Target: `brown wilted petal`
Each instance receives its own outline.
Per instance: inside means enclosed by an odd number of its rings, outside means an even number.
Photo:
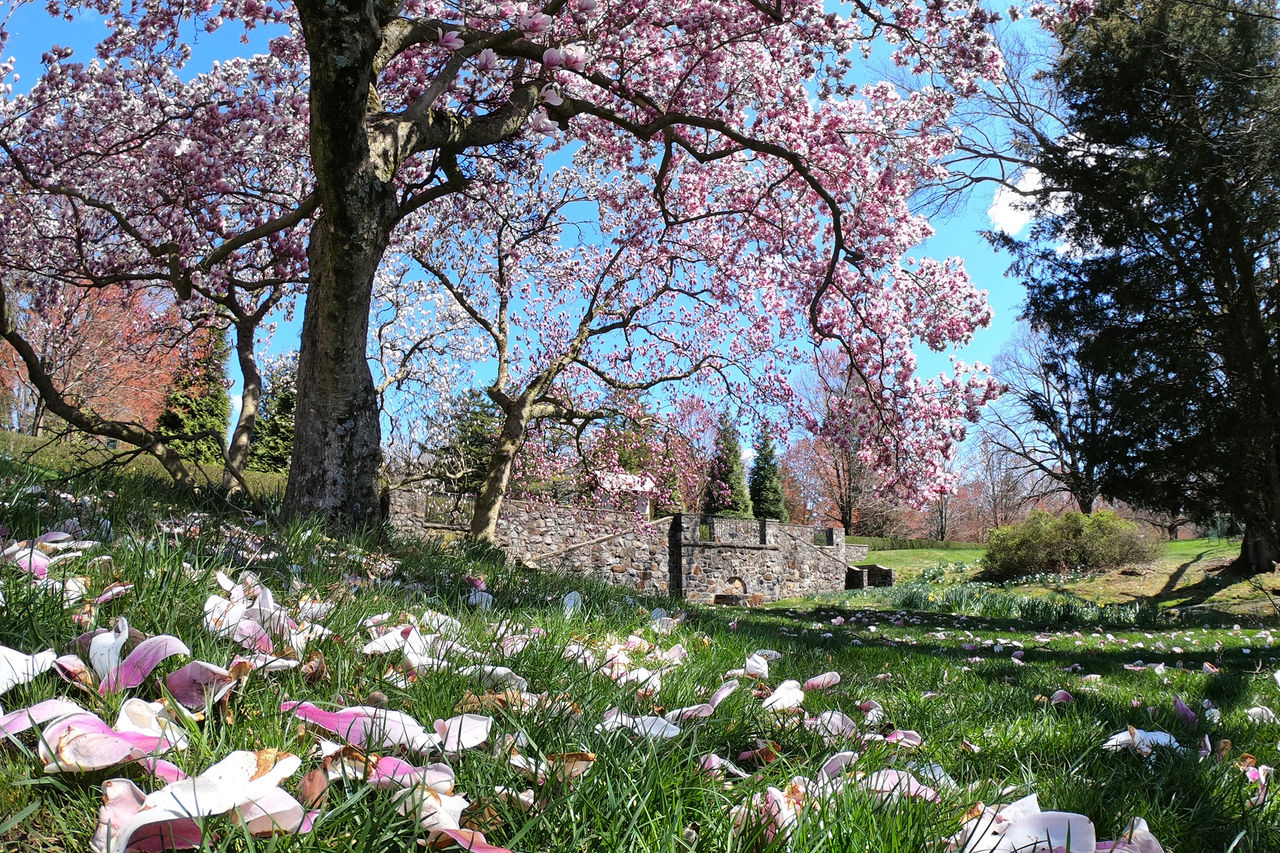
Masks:
[[[303,777],[299,785],[299,796],[304,805],[308,808],[323,809],[327,803],[327,793],[329,781],[324,770],[318,768],[310,771]]]
[[[317,650],[309,652],[306,662],[301,665],[301,672],[305,681],[310,684],[314,684],[320,681],[327,679],[328,675],[327,667],[323,653]]]

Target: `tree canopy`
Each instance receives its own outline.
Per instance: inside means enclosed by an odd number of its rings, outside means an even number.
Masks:
[[[1275,331],[1280,320],[1277,242],[1280,221],[1280,26],[1270,2],[1209,3],[1108,1],[1098,5],[1095,19],[1059,29],[1063,52],[1052,73],[1066,106],[1064,134],[1039,152],[1034,166],[1043,177],[1045,204],[1031,245],[1021,247],[1020,268],[1029,282],[1029,314],[1098,378],[1097,397],[1111,419],[1098,454],[1111,462],[1101,486],[1103,493],[1146,508],[1204,518],[1227,510],[1246,523],[1245,561],[1265,569],[1280,553],[1280,350]]]
[[[375,282],[387,266],[425,248],[464,247],[498,225],[483,199],[496,199],[531,162],[578,172],[584,238],[679,284],[676,311],[708,306],[746,322],[734,339],[757,354],[784,347],[751,367],[749,379],[786,397],[786,362],[809,337],[838,342],[857,366],[858,384],[841,404],[869,428],[864,454],[903,490],[936,490],[940,460],[995,389],[987,376],[962,364],[934,380],[915,375],[914,344],[944,351],[989,321],[989,310],[958,262],[910,258],[909,252],[932,231],[908,204],[954,141],[946,121],[957,100],[1000,71],[1000,57],[986,28],[995,16],[969,0],[858,4],[852,17],[831,13],[823,2],[554,2],[547,5],[297,1],[210,5],[169,0],[128,4],[51,2],[54,16],[101,14],[108,30],[91,63],[54,49],[29,89],[15,88],[0,99],[0,176],[12,213],[4,217],[0,255],[8,271],[61,286],[143,282],[170,285],[180,298],[306,285],[297,396],[297,433],[284,508],[293,515],[317,513],[350,528],[379,521],[380,429],[375,386],[366,357]],[[185,33],[240,25],[265,32],[266,51],[195,69]],[[641,384],[680,345],[657,323],[625,346],[623,358]],[[911,89],[869,80],[859,54],[883,54],[930,84]],[[570,385],[533,385],[528,405],[553,404],[573,413],[595,404]],[[745,353],[730,340],[708,371],[737,370]],[[625,320],[634,303],[610,302],[608,317]],[[521,287],[501,298],[516,304],[539,294]],[[514,212],[530,223],[541,214],[533,205]],[[601,362],[583,358],[572,369],[587,372]],[[486,305],[472,319],[497,317]]]

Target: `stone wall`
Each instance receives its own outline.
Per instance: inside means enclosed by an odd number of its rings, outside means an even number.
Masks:
[[[531,564],[540,563],[545,555],[556,553],[600,538],[640,531],[647,526],[634,512],[602,509],[587,509],[544,503],[508,500],[504,501],[497,527],[498,542],[511,557]]]
[[[638,592],[680,595],[678,578],[674,591],[671,582],[669,537],[674,518],[664,518],[653,522],[637,525],[633,518],[627,530],[602,536],[549,553],[539,555],[531,562],[540,568],[557,570],[569,574],[582,574],[607,582],[624,585]]]
[[[815,544],[815,531],[812,527],[751,520],[686,515],[681,517],[680,562],[681,592],[687,600],[710,603],[718,596],[739,596],[747,601],[760,600],[769,601],[818,593],[841,591],[845,588],[846,550],[843,536],[825,532],[825,545]]]
[[[536,567],[586,575],[648,593],[664,593],[708,604],[718,596],[731,596],[744,602],[763,601],[845,590],[849,561],[866,559],[866,546],[846,545],[840,532],[774,522],[685,514],[648,522],[627,511],[587,509],[509,500],[503,506],[497,527],[498,542],[511,557]],[[449,526],[426,521],[433,508],[430,499],[409,492],[392,495],[391,523],[405,535],[423,535]]]

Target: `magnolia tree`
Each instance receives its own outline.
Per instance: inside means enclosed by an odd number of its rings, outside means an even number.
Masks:
[[[50,409],[79,429],[139,445],[158,457],[175,480],[193,482],[189,471],[158,431],[88,409],[57,376],[46,374],[29,337],[25,305],[41,292],[90,289],[129,293],[163,287],[180,301],[187,330],[209,325],[230,326],[244,382],[243,403],[228,453],[228,474],[237,481],[245,461],[262,382],[253,357],[255,338],[265,318],[293,296],[305,279],[304,224],[316,208],[307,166],[305,73],[296,50],[274,50],[297,42],[287,36],[266,55],[224,60],[196,75],[186,66],[191,53],[174,28],[180,21],[160,4],[133,10],[109,3],[48,4],[49,14],[74,16],[86,10],[105,14],[109,33],[90,62],[82,62],[66,48],[52,48],[43,57],[43,71],[25,92],[15,92],[11,61],[4,68],[9,80],[0,103],[0,188],[7,202],[0,211],[0,329]]]
[[[531,423],[511,467],[508,494],[525,500],[584,503],[594,507],[638,508],[643,502],[657,515],[696,510],[710,483],[711,449],[716,417],[697,398],[687,397],[675,401],[660,415],[652,415],[643,406],[621,407],[616,415],[600,420],[571,422],[541,418]]]
[[[907,258],[930,228],[907,204],[921,183],[937,179],[953,140],[946,123],[957,100],[1000,71],[1000,57],[986,29],[995,17],[971,0],[858,4],[851,19],[827,11],[822,1],[553,0],[541,6],[503,2],[265,2],[214,4],[158,0],[126,7],[117,1],[53,2],[50,11],[73,17],[87,8],[105,15],[109,29],[96,66],[75,66],[65,55],[52,56],[40,84],[62,86],[57,98],[35,101],[9,95],[3,106],[9,191],[53,194],[111,234],[110,265],[168,279],[184,298],[197,283],[292,278],[305,260],[308,278],[299,365],[297,431],[285,507],[291,514],[318,513],[349,527],[379,520],[380,429],[375,384],[365,357],[374,281],[406,230],[443,251],[495,229],[494,216],[539,212],[517,196],[493,213],[451,197],[500,198],[509,178],[538,162],[549,173],[590,167],[583,216],[600,217],[601,250],[584,271],[584,281],[654,288],[658,277],[735,317],[757,289],[746,342],[757,353],[804,326],[820,339],[837,339],[855,365],[859,382],[843,405],[854,422],[872,425],[865,453],[902,490],[936,491],[943,456],[994,390],[989,378],[962,365],[934,381],[916,378],[911,347],[919,342],[940,350],[965,340],[989,313],[959,264]],[[277,33],[266,55],[230,58],[201,76],[182,81],[183,34],[238,22]],[[860,58],[879,51],[931,84],[908,92],[887,83],[868,83]],[[640,365],[676,342],[657,329],[644,344],[624,338],[616,358]],[[782,386],[776,365],[755,380]],[[623,272],[603,266],[616,255]]]
[[[668,385],[679,384],[764,399],[783,385],[775,369],[781,336],[798,337],[803,318],[764,309],[777,289],[763,268],[740,267],[717,256],[716,247],[690,243],[680,229],[661,226],[660,210],[646,210],[643,196],[623,208],[598,204],[615,193],[609,186],[625,179],[594,161],[580,148],[570,164],[548,176],[539,157],[507,158],[505,171],[436,203],[434,213],[461,225],[449,240],[432,228],[421,228],[411,254],[479,333],[496,374],[485,391],[501,412],[500,431],[477,494],[471,532],[477,538],[492,538],[518,453],[531,424],[549,419],[567,428],[565,445],[585,464],[587,477],[620,472],[625,462],[666,458],[639,448],[649,439],[662,444],[650,406],[674,402],[659,395]],[[585,204],[593,208],[589,227],[574,217]]]
[[[376,277],[367,357],[372,369],[382,429],[384,456],[382,479],[392,488],[416,481],[438,478],[443,468],[452,467],[440,458],[440,449],[448,445],[463,412],[457,390],[473,382],[472,366],[484,356],[469,319],[448,295],[431,284],[415,277],[404,263],[386,263]]]

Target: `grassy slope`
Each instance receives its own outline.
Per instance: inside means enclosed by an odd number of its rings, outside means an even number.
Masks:
[[[881,550],[871,550],[866,562],[882,565],[895,571],[895,581],[900,582],[909,582],[917,579],[927,570],[937,566],[952,564],[975,567],[985,551],[985,547],[969,548]]]
[[[105,446],[94,441],[73,439],[53,441],[0,429],[0,456],[24,462],[55,477],[66,476],[80,472],[91,466],[106,467],[115,460],[124,457],[128,444],[119,452],[108,451]],[[110,465],[132,476],[151,479],[167,484],[171,480],[156,458],[141,453],[120,465]],[[283,494],[285,479],[281,474],[245,471],[245,479],[251,489],[263,497],[272,498]],[[222,475],[222,466],[208,465],[192,465],[193,472],[198,482],[208,485],[220,484]]]
[[[1198,607],[1256,617],[1276,614],[1269,595],[1280,598],[1280,574],[1274,573],[1251,580],[1224,570],[1239,553],[1239,542],[1197,539],[1163,543],[1161,556],[1151,563],[1124,570],[1064,579],[1044,578],[1042,582],[1017,585],[1018,591],[1026,595],[1054,593],[1104,605],[1150,602],[1164,608]],[[909,583],[926,577],[937,585],[952,585],[979,578],[982,548],[965,549],[931,549],[872,551],[867,561],[895,569],[897,583]]]
[[[815,770],[833,751],[860,745],[827,746],[792,715],[767,713],[749,687],[734,694],[707,720],[685,726],[677,739],[659,742],[594,728],[608,707],[639,714],[696,703],[751,651],[765,646],[782,652],[760,690],[834,669],[843,679],[834,689],[805,695],[807,713],[839,708],[859,720],[863,731],[918,730],[925,745],[915,754],[869,743],[851,770],[861,773],[938,764],[960,787],[942,790],[942,803],[882,803],[851,783],[826,813],[811,807],[795,831],[793,849],[807,851],[917,851],[955,831],[964,812],[977,801],[1000,802],[1035,791],[1043,808],[1084,812],[1111,839],[1131,816],[1142,815],[1168,850],[1280,850],[1280,799],[1246,809],[1254,789],[1234,763],[1247,751],[1263,764],[1280,765],[1280,726],[1248,723],[1243,711],[1258,703],[1280,708],[1276,638],[1258,630],[1188,628],[1107,632],[1088,625],[1048,625],[820,605],[808,610],[695,609],[670,638],[656,635],[648,622],[650,602],[576,579],[506,568],[460,553],[424,546],[398,548],[396,583],[373,583],[363,553],[296,528],[282,533],[254,568],[288,606],[312,589],[341,603],[325,622],[336,634],[319,643],[329,674],[313,683],[296,671],[251,676],[232,698],[230,713],[187,725],[193,745],[171,759],[195,773],[237,748],[279,748],[307,755],[303,771],[316,767],[314,734],[277,710],[285,698],[354,705],[376,693],[425,724],[450,714],[477,682],[456,672],[434,672],[403,688],[384,677],[399,657],[361,655],[366,616],[435,607],[463,620],[461,643],[493,654],[498,619],[541,628],[547,635],[502,662],[529,680],[531,690],[569,697],[581,710],[580,720],[547,710],[525,715],[497,712],[493,738],[524,732],[533,755],[588,749],[599,759],[578,785],[541,787],[542,808],[527,814],[492,797],[494,785],[528,786],[489,750],[472,750],[453,760],[460,792],[491,807],[490,839],[520,851],[735,851],[761,848],[732,834],[725,808]],[[116,483],[115,500],[69,505],[51,493],[20,495],[25,480],[11,475],[0,490],[7,525],[29,536],[74,512],[92,524],[105,515],[115,526],[114,569],[75,564],[93,594],[117,577],[137,584],[133,594],[100,607],[95,625],[123,616],[146,633],[177,633],[198,658],[225,664],[238,648],[202,630],[200,611],[217,569],[233,572],[246,561],[204,522],[200,538],[178,540],[157,534],[156,520],[177,513],[153,484]],[[0,837],[0,849],[83,850],[93,830],[103,779],[126,775],[148,792],[158,787],[133,766],[84,774],[43,774],[29,735],[0,752],[0,827],[10,815],[26,815]],[[394,812],[390,797],[358,783],[335,782],[316,828],[306,836],[251,839],[219,817],[207,822],[206,847],[213,850],[410,850],[423,832]],[[602,648],[634,633],[664,649],[679,641],[691,652],[689,662],[665,674],[658,693],[649,697],[565,661],[560,649],[574,639]],[[68,612],[10,568],[0,567],[7,604],[0,612],[0,643],[28,652],[63,643],[78,632]],[[732,758],[762,740],[777,742],[782,758],[731,787],[695,773],[699,757],[711,751]],[[50,673],[2,696],[7,710],[57,695],[74,696],[111,722],[123,697],[77,693]],[[1190,752],[1159,752],[1151,758],[1101,751],[1103,740],[1128,725],[1174,732]],[[1221,708],[1222,723],[1185,728],[1172,715],[1174,694],[1196,709],[1207,698]],[[1193,744],[1205,733],[1233,742],[1227,762],[1198,761]],[[490,614],[466,606],[470,575],[483,575],[498,604]],[[857,706],[870,698],[884,705],[886,723],[867,727]],[[586,610],[566,618],[558,601],[569,588],[583,591]],[[1123,668],[1136,657],[1170,664],[1165,675]],[[130,694],[154,700],[163,694],[154,676]],[[1061,687],[1075,695],[1073,704],[1051,706],[1043,699]],[[1015,639],[1027,648],[1022,664],[1009,658]],[[1200,673],[1205,660],[1222,667],[1220,676]],[[441,757],[407,756],[418,765]]]

